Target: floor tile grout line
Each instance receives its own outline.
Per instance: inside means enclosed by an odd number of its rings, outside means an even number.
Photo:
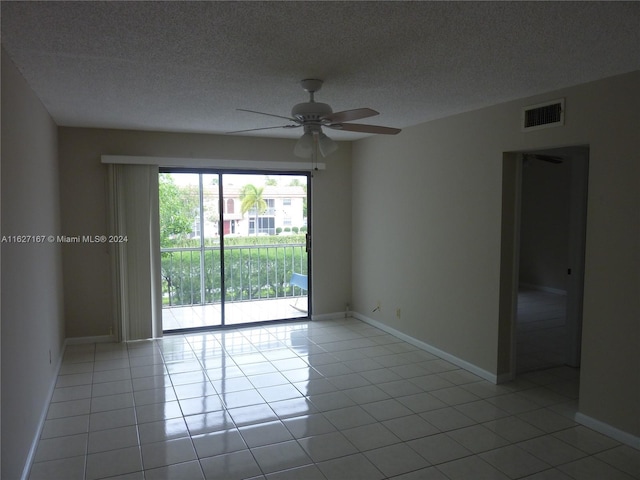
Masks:
[[[141,470],[143,473],[143,478],[145,469],[144,464],[144,460],[142,450],[142,443],[140,433],[137,408],[134,389],[133,388],[133,374],[129,352],[129,343],[123,343],[126,347],[127,351],[127,360],[129,367],[130,378],[131,386],[131,392],[133,407],[133,413],[135,425],[137,441],[137,445],[139,454]]]
[[[532,412],[541,411],[547,411],[553,414],[569,418],[558,410],[554,410],[552,407],[563,404],[569,404],[576,399],[574,396],[564,395],[570,391],[554,390],[550,387],[575,382],[580,378],[574,379],[568,373],[558,369],[553,369],[555,370],[549,375],[557,377],[555,382],[550,382],[541,377],[542,382],[532,381],[534,382],[526,381],[513,389],[494,393],[486,396],[480,396],[475,400],[459,404],[445,402],[446,406],[442,408],[450,408],[454,409],[467,403],[473,403],[479,401],[486,401],[512,394],[518,396],[527,391],[527,390],[540,389],[554,393],[558,398],[550,403],[544,402],[538,404],[535,400],[528,397],[526,399],[537,405],[537,408],[520,411],[513,411],[509,410],[505,411],[506,415],[501,418],[516,418],[525,423],[535,426],[535,423],[531,423],[530,419],[526,419],[522,415]],[[264,340],[258,336],[252,337],[246,329],[244,333],[236,331],[237,333],[241,333],[245,341],[252,347],[251,349],[240,347],[238,349],[232,348],[228,351],[223,349],[225,355],[229,355],[232,360],[239,355],[243,355],[249,350],[264,355],[266,351],[274,349],[287,348],[297,356],[289,358],[299,358],[303,360],[308,359],[311,354],[309,351],[304,352],[296,351],[289,344],[279,345],[273,348],[264,348],[265,342],[267,345],[275,338],[277,342],[281,340],[275,335],[271,335],[267,328],[259,327],[267,333]],[[594,457],[599,454],[610,450],[614,450],[620,446],[619,444],[609,446],[594,453],[585,452],[576,445],[554,435],[577,427],[579,425],[574,423],[573,425],[554,430],[545,430],[533,436],[524,439],[512,441],[502,436],[497,432],[493,432],[497,438],[502,438],[507,442],[506,446],[512,445],[521,449],[546,464],[545,460],[530,452],[522,448],[521,444],[529,440],[546,437],[553,437],[564,444],[581,452],[581,458]],[[199,371],[208,384],[214,385],[207,372],[206,365],[203,360],[206,357],[196,354],[197,347],[193,340],[195,336],[189,341],[183,337],[183,345],[187,345],[192,357],[197,359]],[[265,357],[268,364],[272,367],[274,371],[282,374],[289,370],[281,370],[281,359],[273,359]],[[138,435],[138,443],[141,447],[141,440],[139,436],[139,428],[137,406],[133,389],[133,378],[130,379],[132,391],[131,393],[134,398],[134,411],[136,427],[136,431]],[[335,431],[340,433],[344,438],[344,432],[347,428],[341,428],[332,423],[326,415],[329,410],[320,410],[316,412],[333,425]],[[334,363],[344,365],[349,371],[359,375],[363,371],[352,368],[346,363],[350,361],[346,356]],[[287,381],[286,385],[292,385],[303,395],[302,398],[308,401],[312,397],[297,388],[293,379],[285,377]],[[183,373],[178,371],[174,373],[166,373],[175,394],[176,392],[175,376]],[[456,384],[451,387],[442,387],[445,388],[462,388],[463,390],[470,385],[483,383],[482,379],[474,382]],[[445,430],[438,429],[439,433],[446,434],[454,442],[460,444],[455,438],[449,436],[449,434],[464,427]],[[160,353],[164,368],[166,368],[166,361],[165,352],[169,352],[169,349],[165,350],[156,345],[157,351]],[[472,419],[472,426],[482,426],[486,428],[485,424],[494,420],[485,420],[481,421]],[[307,331],[307,339],[309,344],[313,344],[321,349],[323,343],[314,343],[310,338],[310,328]],[[94,397],[94,390],[95,384],[92,379],[90,390],[91,391],[90,404],[90,412],[92,412],[91,401]],[[276,412],[276,417],[277,421],[282,422],[287,418],[296,418],[291,416],[284,417]],[[334,384],[335,392],[344,392],[349,389]],[[192,447],[195,452],[195,445],[192,441],[196,435],[188,431],[188,435],[190,438]],[[439,376],[448,372],[430,372],[425,376]],[[416,377],[402,377],[399,381],[411,383],[411,379]],[[381,355],[377,355],[359,357],[361,359],[372,359],[374,360]],[[130,374],[132,369],[130,351],[127,346]],[[264,404],[270,406],[277,400],[269,401],[263,396]],[[332,378],[336,375],[321,375],[318,377],[326,380]],[[423,393],[429,393],[443,388],[429,390],[419,387]],[[263,388],[270,388],[270,385],[263,387],[253,385],[254,389],[259,392]],[[307,361],[306,368],[310,370],[314,368],[313,364]],[[552,466],[549,470],[572,462],[571,461]],[[249,379],[252,375],[242,372],[243,376],[241,378]],[[95,373],[96,362],[95,359],[95,349],[94,352],[94,360],[92,373]],[[356,400],[355,404],[360,407],[367,404]],[[325,350],[325,352],[331,355],[342,350],[329,351]],[[428,412],[416,412],[412,411],[411,415],[420,415]],[[622,471],[614,465],[604,462],[612,468]],[[360,450],[358,447],[357,454],[362,454],[368,450]],[[387,353],[383,356],[388,355],[399,354],[401,348],[397,352],[391,353]],[[396,400],[402,398],[402,396],[392,396],[391,399]],[[475,456],[479,458],[479,454],[473,453],[473,450],[468,456]],[[376,419],[373,424],[380,424],[384,421]],[[294,439],[302,449],[299,437]],[[220,391],[214,387],[215,394],[220,396]],[[374,353],[367,350],[362,350],[361,354],[368,353]],[[187,417],[181,409],[183,421]],[[400,441],[397,445],[406,444],[406,441]],[[223,403],[223,411],[227,411],[226,405]],[[456,368],[450,371],[457,372],[461,369]],[[203,474],[205,473],[201,463],[200,466]],[[376,386],[376,383],[370,383],[369,386]],[[415,364],[419,363],[414,360],[410,364]],[[245,441],[245,444],[250,451],[251,449]],[[196,457],[199,462],[200,460],[196,451]],[[319,462],[312,462],[317,466]],[[85,448],[88,449],[88,440]],[[257,464],[257,459],[253,456],[253,457]],[[430,411],[436,411],[439,409],[429,410]],[[85,457],[85,470],[86,468],[86,459]],[[235,429],[238,426],[234,423]],[[392,367],[382,367],[385,368],[394,368]],[[363,335],[358,338],[364,338]],[[142,466],[144,472],[144,463]],[[524,377],[528,377],[525,373]]]
[[[540,435],[538,436],[544,436],[553,434],[551,433],[546,433],[546,432]],[[455,431],[455,428],[454,430],[450,430],[444,433],[448,433],[450,431]],[[510,417],[514,417],[518,415],[510,415]],[[326,412],[320,412],[324,414]],[[503,417],[506,418],[510,418],[508,417]],[[538,438],[536,437],[531,437],[534,438]],[[573,427],[568,427],[571,428]],[[561,431],[563,430],[558,430]],[[552,432],[555,433],[557,432]],[[614,448],[616,447],[611,447]]]
[[[89,411],[87,425],[87,439],[85,448],[85,452],[83,466],[83,479],[86,480],[88,476],[89,449],[90,442],[91,424],[91,420],[93,392],[93,376],[95,373],[95,365],[96,359],[95,355],[96,351],[96,346],[94,343],[93,350],[92,375],[92,381],[90,389],[89,406]]]
[[[195,456],[195,461],[197,461],[199,469],[204,479],[206,476],[197,451],[193,437],[193,436],[189,430],[188,425],[185,420],[185,416],[183,408],[178,398],[177,393],[175,390],[175,385],[169,373],[169,378],[171,382],[178,405],[182,413],[182,418],[184,422],[187,429],[188,435],[189,440]],[[203,368],[203,364],[199,363],[202,372],[208,378]],[[195,355],[192,345],[189,344],[189,347]],[[164,353],[161,352],[164,364],[165,360]],[[215,391],[216,391],[215,387],[211,384]],[[144,463],[143,466],[144,469]]]

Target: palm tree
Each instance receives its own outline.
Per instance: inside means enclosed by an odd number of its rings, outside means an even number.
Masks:
[[[241,211],[243,215],[250,210],[255,208],[256,213],[255,226],[255,234],[258,235],[258,216],[266,211],[267,207],[267,204],[263,197],[263,193],[264,187],[257,187],[251,184],[243,185],[240,195],[241,205]]]

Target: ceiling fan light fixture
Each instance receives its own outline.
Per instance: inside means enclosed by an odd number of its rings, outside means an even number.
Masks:
[[[329,137],[325,133],[320,133],[318,140],[318,145],[321,155],[325,157],[333,153],[338,149],[338,145]]]
[[[299,157],[304,158],[311,158],[313,154],[314,148],[314,144],[313,133],[307,131],[302,135],[296,143],[294,150],[294,154]]]

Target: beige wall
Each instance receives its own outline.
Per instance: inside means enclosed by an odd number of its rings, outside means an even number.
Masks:
[[[534,159],[525,161],[522,171],[522,196],[519,277],[520,283],[532,286],[550,288],[561,291],[567,291],[567,269],[569,265],[569,242],[571,159],[567,158],[562,164],[556,164]]]
[[[2,243],[1,287],[2,347],[2,462],[1,477],[8,479],[20,478],[53,384],[64,338],[61,250],[59,244],[46,242],[38,244]],[[49,115],[3,50],[2,55],[2,123],[1,174],[2,235],[58,235],[60,228],[56,127]]]
[[[640,72],[637,72],[462,114],[406,129],[396,137],[376,136],[356,142],[353,147],[353,307],[356,312],[445,351],[495,376],[506,372],[497,367],[499,354],[509,356],[509,341],[498,342],[499,329],[500,267],[503,152],[577,145],[590,145],[589,194],[580,399],[580,412],[634,435],[640,435],[640,348],[640,228],[638,215],[640,204],[640,92]],[[562,97],[566,97],[566,126],[523,133],[520,129],[521,107]],[[382,303],[380,312],[372,313],[378,300]],[[396,318],[396,308],[401,308],[401,319]]]
[[[261,161],[300,162],[292,153],[294,140],[172,133],[72,128],[59,128],[59,149],[62,219],[62,231],[68,235],[96,235],[107,234],[107,167],[99,162],[101,154],[129,155]],[[324,160],[327,169],[315,172],[312,182],[312,222],[314,245],[312,261],[313,275],[313,314],[326,314],[344,311],[344,306],[350,297],[350,234],[350,144],[341,142],[339,152]],[[109,251],[107,245],[93,244],[70,244],[63,247],[66,327],[67,337],[79,337],[108,335],[113,324]]]

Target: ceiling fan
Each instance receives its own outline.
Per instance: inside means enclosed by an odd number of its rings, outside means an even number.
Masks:
[[[524,153],[523,157],[525,161],[538,160],[554,164],[559,164],[563,163],[563,158],[559,156],[548,155],[542,154],[534,154]]]
[[[317,79],[305,79],[300,82],[303,89],[309,93],[310,97],[309,101],[297,104],[293,107],[290,117],[244,109],[236,110],[284,119],[293,122],[285,125],[241,130],[227,133],[235,133],[282,128],[286,129],[303,127],[304,133],[294,147],[294,155],[310,159],[318,150],[323,157],[332,154],[337,148],[337,144],[322,131],[323,127],[338,130],[378,134],[398,134],[401,129],[381,126],[352,123],[346,123],[353,121],[378,115],[380,113],[370,108],[361,108],[336,112],[326,103],[315,102],[314,94],[321,89],[324,81]]]

